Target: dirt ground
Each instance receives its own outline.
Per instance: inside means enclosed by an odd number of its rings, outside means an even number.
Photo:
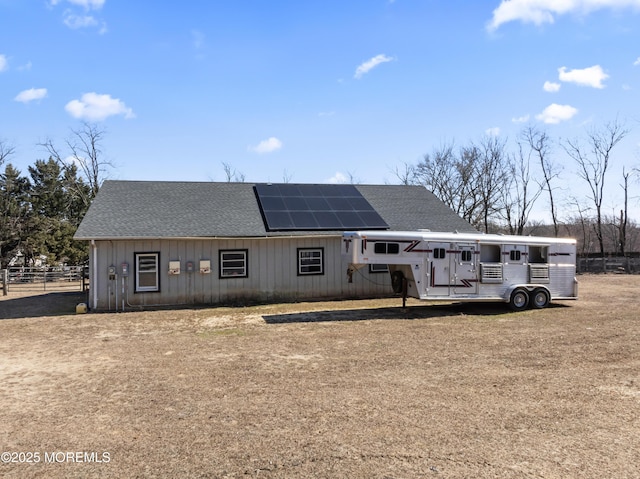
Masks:
[[[502,305],[472,304],[420,304],[412,300],[404,311],[400,299],[293,304],[109,314],[73,314],[82,293],[58,293],[32,297],[0,296],[0,343],[0,477],[205,478],[640,478],[640,276],[580,276],[580,301],[560,302],[545,310],[511,313]]]

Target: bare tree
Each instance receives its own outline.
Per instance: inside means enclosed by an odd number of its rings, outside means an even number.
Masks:
[[[596,216],[596,233],[602,257],[604,257],[605,251],[603,233],[603,217],[602,206],[604,198],[604,191],[606,174],[610,165],[612,149],[628,134],[628,130],[617,121],[607,123],[602,129],[593,129],[588,132],[589,151],[585,149],[577,140],[567,140],[563,146],[567,154],[578,164],[578,174],[588,185],[590,192],[590,198],[595,206]]]
[[[481,223],[485,234],[490,232],[491,220],[495,215],[499,214],[503,207],[502,201],[505,197],[504,193],[506,186],[510,181],[509,171],[507,163],[507,157],[505,149],[506,142],[495,136],[487,136],[481,140],[480,145],[475,149],[479,154],[479,159],[476,170],[478,185],[477,191],[479,196],[481,211]]]
[[[104,158],[101,146],[105,134],[105,130],[96,126],[95,124],[84,123],[82,129],[76,130],[72,130],[72,138],[66,143],[72,153],[73,160],[78,166],[82,174],[88,183],[92,197],[95,197],[106,174],[107,169],[113,167],[112,163]]]
[[[348,184],[354,185],[362,183],[360,178],[356,176],[355,172],[349,171],[347,172],[348,178]]]
[[[509,174],[510,178],[504,189],[504,212],[509,228],[510,234],[523,235],[525,226],[527,225],[530,213],[543,190],[543,185],[539,182],[532,182],[531,163],[531,158],[533,150],[530,145],[525,145],[519,141],[517,157],[508,162]]]
[[[479,152],[477,147],[472,144],[471,146],[461,147],[459,155],[454,164],[458,177],[454,177],[454,189],[451,190],[457,199],[458,207],[461,213],[461,216],[472,224],[478,226],[481,220],[482,212],[481,201],[479,191],[480,186],[479,181]]]
[[[84,197],[83,200],[87,206],[98,192],[101,185],[107,175],[108,169],[113,168],[113,164],[103,157],[102,145],[106,131],[97,125],[85,122],[80,129],[72,129],[70,138],[65,141],[69,154],[64,156],[50,138],[39,144],[44,147],[52,159],[58,163],[63,170],[73,167],[77,168],[89,187],[87,193],[79,189],[78,194]]]
[[[226,182],[239,182],[241,183],[245,182],[245,176],[243,173],[239,172],[229,164],[224,161],[222,164],[226,179]]]
[[[293,174],[289,172],[285,169],[283,172],[282,179],[283,183],[288,184],[289,182],[290,184],[293,177]]]
[[[620,219],[618,227],[619,229],[619,251],[622,256],[624,256],[626,252],[627,242],[628,221],[629,180],[633,171],[629,172],[623,166],[623,173],[622,171],[623,181],[622,187],[624,194],[624,204],[623,208],[620,212]]]
[[[575,197],[571,197],[571,203],[576,209],[577,214],[572,217],[567,218],[566,223],[579,226],[582,237],[578,244],[581,244],[580,255],[584,256],[591,253],[592,239],[593,221],[588,215],[590,208],[584,206],[583,202]]]
[[[545,131],[539,130],[532,126],[528,126],[522,131],[521,136],[522,140],[527,143],[532,153],[537,157],[542,173],[542,180],[538,182],[541,188],[547,192],[549,199],[549,203],[551,216],[554,227],[554,234],[557,238],[559,232],[558,214],[554,196],[554,188],[552,184],[558,176],[560,171],[559,167],[552,162],[549,157],[551,152],[551,141]]]
[[[400,182],[400,184],[405,185],[411,185],[416,183],[416,166],[404,162],[401,167],[397,166],[391,171],[394,175]]]
[[[413,170],[407,170],[406,166],[404,171],[413,177],[404,176],[417,184],[423,185],[461,217],[473,223],[479,203],[476,193],[477,188],[475,170],[477,159],[474,150],[462,148],[458,157],[454,151],[454,143],[448,143],[434,149],[431,154],[426,154]]]
[[[0,139],[0,166],[11,156],[15,153],[15,147],[9,144],[4,140]]]

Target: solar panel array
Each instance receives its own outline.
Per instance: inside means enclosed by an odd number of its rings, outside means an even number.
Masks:
[[[255,188],[257,199],[268,231],[332,230],[373,229],[388,229],[389,226],[361,194],[354,185],[315,184],[257,184]]]

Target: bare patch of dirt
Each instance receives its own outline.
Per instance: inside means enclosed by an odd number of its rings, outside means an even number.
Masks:
[[[515,478],[633,478],[640,477],[640,308],[637,304],[639,276],[580,276],[580,301],[559,303],[545,310],[510,313],[504,305],[439,303],[432,305],[410,301],[407,309],[400,308],[400,299],[267,305],[244,308],[214,308],[75,315],[75,305],[84,298],[80,293],[0,298],[0,336],[0,453],[17,453],[2,457],[1,478],[72,477],[288,478],[293,477],[404,478],[434,477]]]

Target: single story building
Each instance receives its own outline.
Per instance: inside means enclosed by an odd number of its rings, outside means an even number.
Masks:
[[[300,300],[384,296],[392,292],[385,264],[358,271],[366,278],[350,283],[346,274],[348,265],[341,258],[341,236],[343,231],[368,229],[452,231],[471,232],[475,230],[422,186],[388,185],[279,184],[141,181],[105,181],[73,238],[90,242],[89,277],[89,308],[101,311],[120,311],[144,307]]]

